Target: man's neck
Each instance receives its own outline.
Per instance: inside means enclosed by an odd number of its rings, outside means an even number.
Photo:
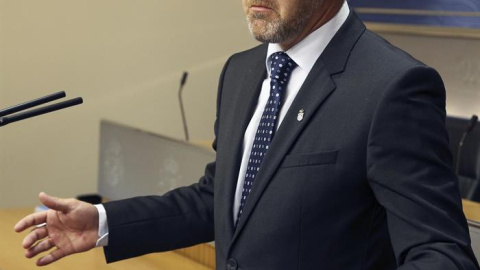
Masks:
[[[303,31],[296,36],[292,39],[285,42],[279,44],[284,51],[286,51],[301,41],[306,37],[329,21],[337,14],[343,5],[344,1],[323,1],[323,4],[319,6],[318,10],[312,16],[312,18]]]

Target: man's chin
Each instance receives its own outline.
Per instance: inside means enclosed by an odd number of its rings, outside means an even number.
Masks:
[[[268,24],[266,21],[262,20],[255,20],[249,22],[249,29],[253,37],[257,39],[268,36]]]
[[[276,39],[270,35],[260,34],[251,33],[254,38],[258,41],[262,43],[277,43]]]

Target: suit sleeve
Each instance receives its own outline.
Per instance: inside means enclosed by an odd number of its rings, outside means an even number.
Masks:
[[[190,186],[176,189],[162,196],[149,196],[132,198],[124,200],[108,202],[104,206],[106,210],[109,230],[109,245],[103,249],[108,263],[154,252],[168,251],[214,240],[214,202],[215,162],[206,165],[204,176],[200,178],[199,182]],[[220,78],[217,105],[217,117],[214,128],[215,138],[217,137],[219,119],[218,114],[218,109],[221,98],[221,89],[224,72],[229,62],[227,62]],[[213,141],[213,149],[216,150],[216,139]]]
[[[400,270],[429,270],[478,269],[478,265],[471,249],[467,223],[463,213],[457,180],[451,166],[452,158],[448,146],[448,138],[445,128],[445,92],[442,80],[436,71],[424,66],[418,66],[405,70],[397,75],[385,90],[377,105],[369,134],[367,169],[369,181],[376,197],[386,210],[390,235],[397,262]]]

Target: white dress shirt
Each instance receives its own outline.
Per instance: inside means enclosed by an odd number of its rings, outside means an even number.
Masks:
[[[293,71],[287,86],[283,104],[279,114],[278,123],[276,128],[278,129],[292,103],[313,66],[328,44],[346,20],[350,12],[348,5],[345,1],[340,10],[332,19],[291,48],[286,52],[293,61],[298,65]],[[235,224],[240,205],[241,198],[247,166],[257,127],[258,127],[262,114],[270,93],[270,67],[268,59],[273,53],[283,51],[279,44],[269,44],[266,58],[267,76],[263,82],[258,102],[253,116],[250,121],[244,136],[242,160],[238,178],[232,213]],[[106,212],[102,204],[95,205],[99,212],[99,238],[97,242],[97,246],[108,246],[108,226]]]

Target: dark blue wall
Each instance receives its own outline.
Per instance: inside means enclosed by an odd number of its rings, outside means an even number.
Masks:
[[[456,16],[455,14],[445,15],[425,15],[375,14],[359,13],[360,17],[365,21],[387,23],[395,23],[419,25],[440,26],[451,27],[474,28],[480,29],[480,0],[350,0],[349,4],[355,8],[375,8],[390,9],[417,10],[437,11],[458,12],[468,12],[467,16]]]

